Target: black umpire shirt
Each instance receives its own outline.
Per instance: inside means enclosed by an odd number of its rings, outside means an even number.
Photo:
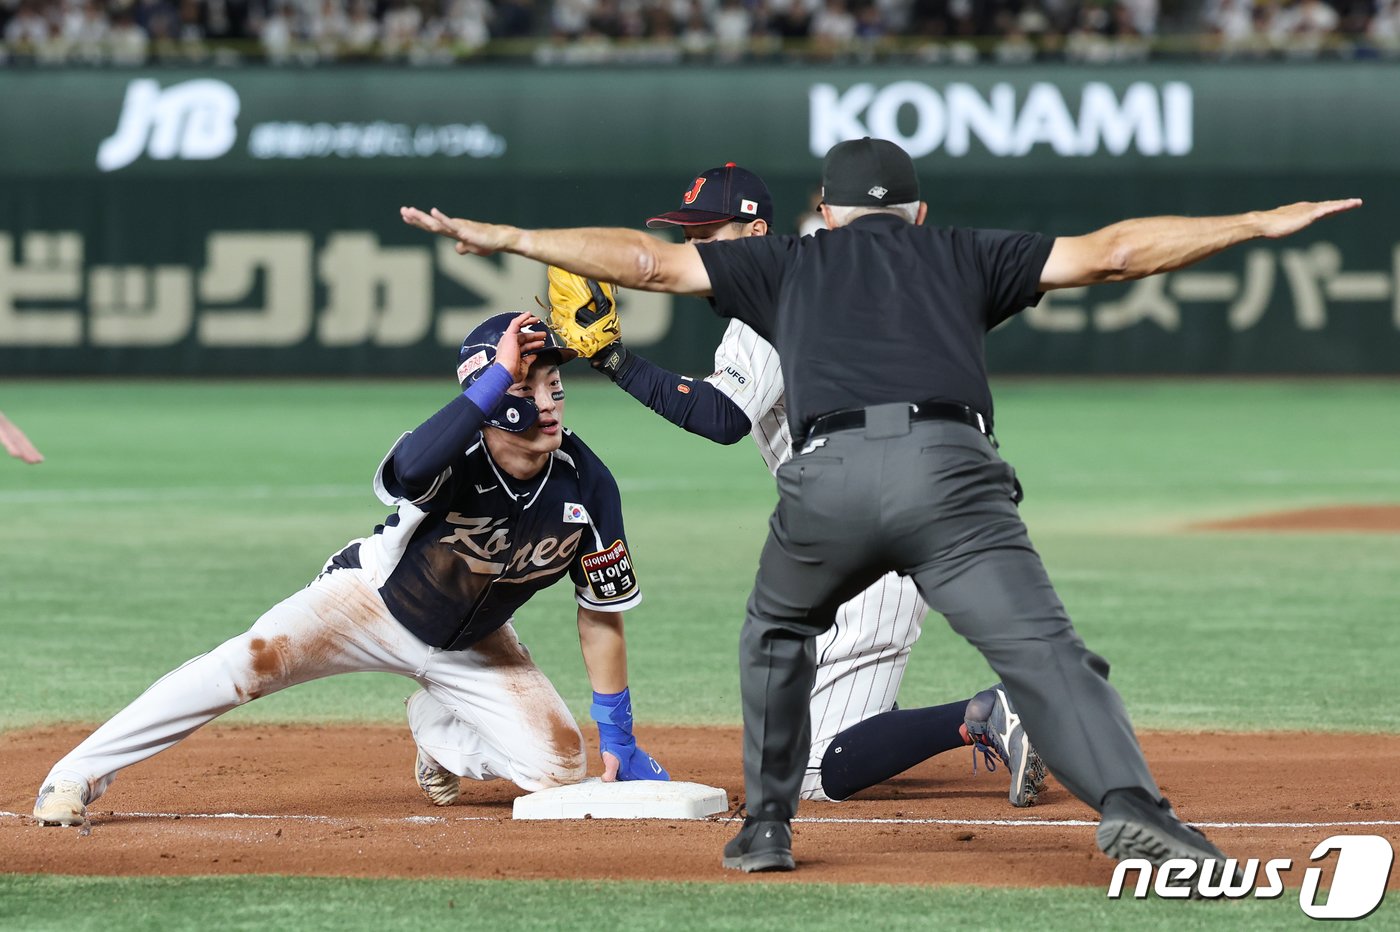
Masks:
[[[985,332],[1040,298],[1038,281],[1055,239],[1035,233],[916,226],[895,215],[870,213],[835,231],[822,230],[811,236],[750,237],[697,246],[711,281],[715,313],[744,322],[776,347],[783,370],[792,435],[798,443],[815,417],[835,411],[885,403],[936,400],[962,403],[991,418],[992,405],[984,358]]]

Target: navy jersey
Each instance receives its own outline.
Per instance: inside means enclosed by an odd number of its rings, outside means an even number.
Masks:
[[[626,544],[619,491],[607,467],[578,437],[566,430],[560,446],[537,476],[525,481],[509,476],[494,463],[480,438],[437,477],[426,493],[412,500],[405,498],[392,472],[394,445],[376,473],[374,487],[379,499],[398,508],[370,537],[353,542],[327,565],[359,565],[371,571],[383,600],[398,621],[424,643],[453,651],[467,648],[509,621],[514,612],[535,594],[568,573],[573,578],[578,604],[598,611],[623,611],[640,603],[641,595]]]

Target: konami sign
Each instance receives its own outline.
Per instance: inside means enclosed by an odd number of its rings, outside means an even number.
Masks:
[[[811,154],[819,157],[839,141],[869,136],[894,140],[915,159],[940,150],[952,157],[967,156],[974,138],[994,157],[1021,157],[1042,144],[1059,156],[1124,155],[1131,148],[1143,156],[1179,156],[1189,154],[1193,145],[1193,96],[1191,87],[1183,82],[1131,83],[1119,97],[1110,84],[1086,81],[1074,109],[1059,86],[1044,81],[1031,84],[1019,101],[1016,85],[1004,82],[993,85],[986,96],[970,83],[948,83],[940,89],[912,79],[881,86],[871,83],[856,84],[842,91],[832,84],[815,84],[809,89]]]

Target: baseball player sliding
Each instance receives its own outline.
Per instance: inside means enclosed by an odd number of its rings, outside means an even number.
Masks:
[[[1009,799],[1013,806],[1031,806],[1044,785],[1045,771],[999,684],[971,698],[930,708],[895,709],[895,703],[910,653],[928,610],[910,579],[891,572],[838,610],[836,623],[816,640],[817,672],[810,703],[812,742],[801,794],[804,799],[842,800],[942,752],[973,745],[984,752],[989,769],[995,769],[994,753],[1010,771]],[[783,379],[775,349],[746,324],[732,319],[715,353],[714,373],[701,382],[664,370],[624,346],[614,308],[612,287],[549,267],[552,324],[563,340],[630,394],[675,425],[719,443],[732,444],[750,434],[771,473],[793,456],[792,441],[785,410]],[[678,226],[689,244],[767,235],[773,216],[772,198],[764,182],[753,173],[730,163],[701,173],[686,190],[680,208],[648,219],[648,227]]]
[[[563,426],[564,393],[558,367],[575,356],[529,314],[493,316],[469,334],[458,357],[462,393],[393,445],[374,476],[374,492],[396,511],[370,534],[337,551],[309,586],[270,609],[245,632],[168,673],[53,766],[38,795],[33,815],[40,823],[70,825],[86,821],[86,807],[104,793],[120,770],[163,751],[231,708],[289,686],[334,674],[364,671],[396,672],[422,687],[408,700],[408,718],[417,747],[416,777],[425,794],[440,806],[456,801],[460,778],[510,780],[528,791],[579,781],[587,769],[582,735],[561,698],[518,640],[510,619],[517,608],[567,574],[575,584],[580,643],[593,691],[592,715],[598,724],[605,780],[668,779],[667,772],[633,738],[622,613],[642,599],[626,544],[617,485],[602,461]]]

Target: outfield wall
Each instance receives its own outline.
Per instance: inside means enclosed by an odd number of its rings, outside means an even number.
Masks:
[[[570,70],[491,68],[148,71],[0,71],[0,373],[289,374],[450,372],[461,335],[488,313],[529,307],[544,290],[542,271],[529,261],[466,259],[398,221],[403,203],[528,225],[639,224],[649,214],[674,207],[696,171],[732,159],[760,171],[774,188],[780,230],[792,229],[818,179],[821,152],[838,140],[867,133],[896,138],[915,155],[935,222],[1077,233],[1135,214],[1234,212],[1302,199],[1362,195],[1368,207],[1288,241],[1252,244],[1191,270],[1131,285],[1055,294],[990,340],[993,369],[1002,372],[1400,372],[1400,70],[1382,64],[876,69],[789,68]],[[631,294],[624,305],[628,342],[676,369],[704,372],[721,325],[697,301]]]

